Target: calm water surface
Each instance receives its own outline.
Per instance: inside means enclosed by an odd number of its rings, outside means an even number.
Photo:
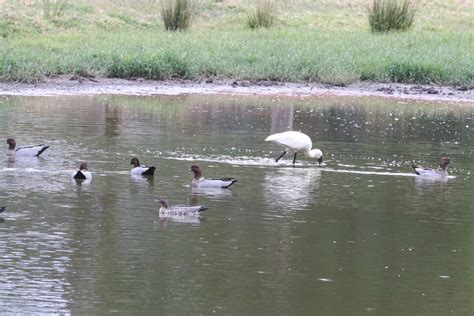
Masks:
[[[9,160],[0,156],[0,206],[8,207],[0,220],[0,313],[50,313],[187,315],[192,314],[257,315],[267,314],[290,315],[474,315],[474,190],[474,108],[472,104],[425,103],[368,98],[332,98],[310,99],[189,95],[177,97],[0,97],[0,139],[14,136],[20,146],[44,142],[52,146],[39,158]],[[322,167],[302,156],[295,168],[291,167],[291,154],[276,164],[273,159],[282,152],[276,145],[264,142],[266,135],[290,129],[299,130],[311,136],[315,146],[325,153]],[[201,218],[179,221],[158,219],[157,196],[166,195],[172,204],[203,204],[210,208]],[[231,190],[192,191],[189,167],[195,162],[202,166],[204,176],[239,178]],[[448,182],[425,181],[412,175],[411,162],[436,167],[441,155],[449,155],[453,162]],[[138,156],[142,163],[158,167],[154,180],[130,177],[130,157]],[[69,174],[85,161],[94,175],[91,183],[74,183]]]

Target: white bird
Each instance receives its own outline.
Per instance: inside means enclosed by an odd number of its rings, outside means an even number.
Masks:
[[[131,170],[131,175],[138,175],[149,176],[153,176],[156,169],[154,166],[148,167],[144,166],[140,166],[140,163],[138,159],[136,158],[132,158],[130,164],[134,166],[133,167]]]
[[[92,175],[90,171],[88,169],[87,164],[83,163],[82,163],[79,168],[79,170],[73,172],[71,176],[73,179],[78,180],[88,180],[92,179]]]
[[[230,178],[210,179],[206,179],[202,177],[201,168],[197,165],[193,165],[190,169],[194,174],[194,176],[192,180],[192,187],[197,188],[222,188],[227,189],[234,183],[238,181],[234,178]]]
[[[37,157],[43,153],[49,146],[42,144],[36,145],[17,148],[16,147],[16,143],[15,139],[11,138],[10,138],[5,142],[9,145],[7,154],[13,156],[13,155],[18,156],[28,156],[32,157],[35,156]]]
[[[420,166],[418,166],[414,163],[413,162],[412,167],[417,175],[425,177],[440,178],[446,177],[449,175],[448,174],[447,170],[448,166],[451,162],[450,158],[446,157],[442,157],[440,161],[440,169],[437,170],[428,168],[424,168]]]
[[[162,197],[155,201],[160,203],[161,206],[159,210],[159,217],[178,217],[195,216],[199,216],[199,214],[208,208],[200,205],[193,206],[187,205],[175,205],[169,206],[168,202],[166,197],[162,196]]]
[[[300,132],[294,131],[287,131],[285,132],[273,134],[267,137],[264,141],[270,141],[286,148],[281,155],[274,160],[277,162],[288,152],[294,152],[293,165],[296,161],[296,157],[298,152],[302,152],[309,157],[318,159],[318,163],[321,164],[323,160],[323,155],[320,149],[312,149],[312,142],[309,136]]]

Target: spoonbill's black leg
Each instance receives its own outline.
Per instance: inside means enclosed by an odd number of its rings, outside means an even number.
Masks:
[[[275,162],[277,162],[288,152],[284,151],[281,155],[276,158]]]
[[[296,160],[297,153],[295,151],[293,162],[293,166],[295,164]]]

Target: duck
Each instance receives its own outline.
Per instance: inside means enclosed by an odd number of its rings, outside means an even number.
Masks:
[[[227,189],[233,184],[238,181],[234,178],[230,178],[210,179],[205,179],[202,175],[201,169],[200,166],[195,164],[191,166],[190,171],[194,172],[194,176],[192,180],[192,187],[195,188],[220,188]]]
[[[41,155],[45,150],[49,148],[50,147],[44,144],[41,144],[16,148],[16,143],[15,139],[11,138],[8,138],[6,142],[8,145],[8,155],[24,156],[37,157]]]
[[[73,179],[78,180],[88,180],[92,179],[92,175],[90,171],[89,171],[86,163],[82,163],[79,168],[79,170],[73,172],[71,176]]]
[[[2,207],[0,207],[0,213],[3,213],[5,211],[6,207],[4,206]]]
[[[276,158],[275,162],[277,162],[288,152],[294,152],[293,165],[296,163],[297,152],[302,152],[310,158],[316,158],[320,165],[323,161],[323,152],[319,149],[312,149],[312,142],[309,136],[303,133],[296,131],[287,131],[285,132],[272,134],[265,139],[265,141],[270,141],[281,146],[285,147],[285,149],[281,155]]]
[[[159,217],[174,217],[195,216],[199,216],[201,212],[206,210],[209,208],[199,205],[192,206],[188,205],[174,205],[170,206],[166,197],[161,195],[155,202],[159,202],[161,206],[159,210]]]
[[[131,175],[132,175],[153,176],[155,172],[156,168],[157,167],[152,166],[148,167],[144,166],[140,166],[140,162],[139,162],[138,158],[132,158],[130,164],[134,166],[133,167],[131,170]]]
[[[451,162],[450,158],[448,157],[442,157],[440,161],[440,169],[437,170],[429,168],[425,168],[421,166],[417,166],[414,162],[412,165],[412,169],[413,168],[416,175],[425,177],[440,178],[446,177],[448,176],[448,172],[447,170],[448,166]]]

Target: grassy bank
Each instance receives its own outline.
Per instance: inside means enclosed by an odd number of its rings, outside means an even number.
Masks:
[[[0,21],[3,37],[0,49],[0,80],[35,82],[49,76],[71,74],[127,78],[142,77],[150,79],[164,79],[213,77],[235,79],[347,83],[358,81],[457,84],[474,84],[474,34],[474,6],[463,1],[432,1],[419,5],[415,25],[410,31],[376,35],[370,32],[365,12],[365,1],[311,1],[307,0],[291,1],[279,5],[276,25],[271,29],[254,31],[246,28],[245,17],[248,2],[232,0],[220,2],[202,0],[199,14],[190,30],[185,32],[166,32],[159,17],[159,4],[154,1],[130,1],[125,7],[106,1],[82,1],[68,7],[55,19],[39,14],[44,8],[40,2],[13,8]],[[1,4],[5,8],[13,3],[6,1]]]

